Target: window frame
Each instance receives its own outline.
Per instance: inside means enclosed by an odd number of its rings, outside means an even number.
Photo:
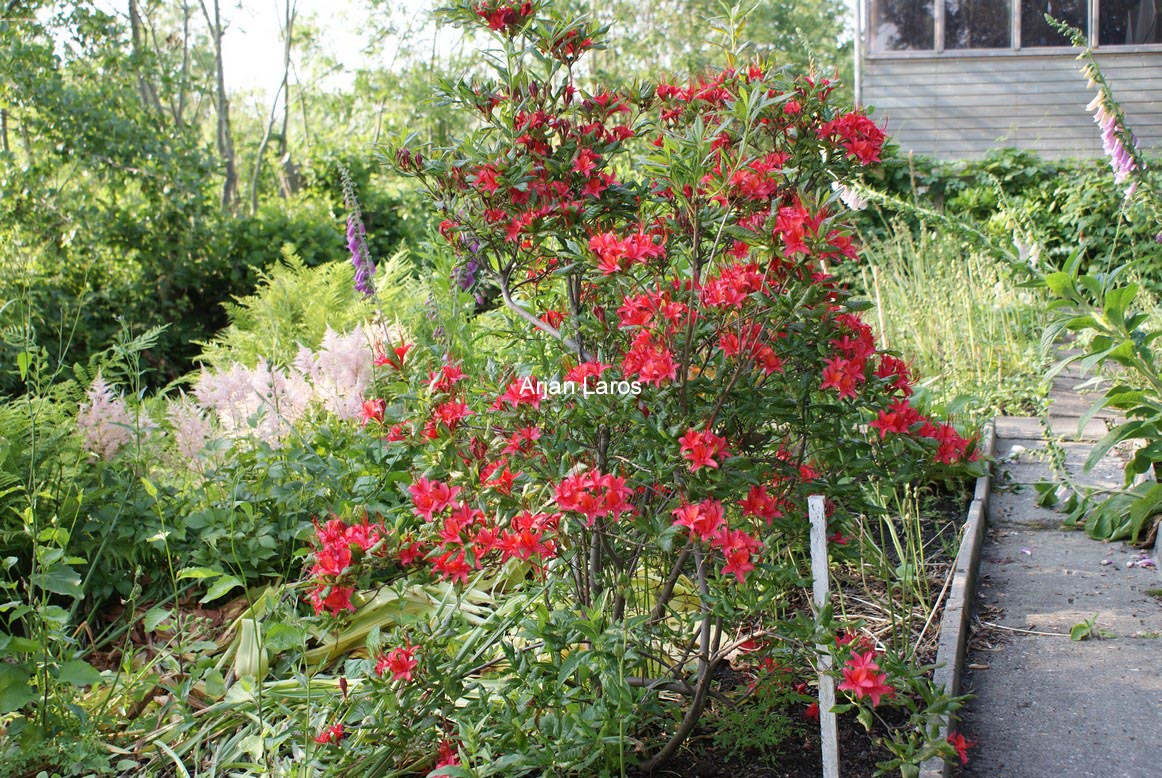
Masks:
[[[861,33],[863,37],[862,51],[864,59],[955,58],[988,57],[1021,55],[1027,56],[1063,55],[1076,53],[1072,46],[1043,46],[1024,48],[1021,44],[1021,17],[1020,0],[1010,0],[1010,33],[1012,46],[1002,48],[979,48],[945,49],[945,0],[934,0],[934,48],[923,50],[877,50],[874,46],[874,32],[880,0],[858,0],[863,4],[865,28]],[[1131,54],[1135,53],[1162,52],[1162,43],[1122,45],[1112,44],[1100,46],[1098,42],[1100,0],[1086,0],[1089,46],[1095,51]]]

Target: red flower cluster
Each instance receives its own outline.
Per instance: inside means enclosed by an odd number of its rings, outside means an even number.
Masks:
[[[671,292],[667,290],[655,290],[634,295],[626,295],[623,299],[623,305],[618,309],[619,329],[630,329],[638,327],[648,327],[658,324],[663,325],[669,333],[674,332],[685,319],[689,309],[687,305],[674,300]]]
[[[766,334],[762,325],[756,321],[740,326],[736,329],[720,329],[719,346],[726,357],[746,356],[767,375],[783,371],[783,359],[777,355],[772,346],[764,341]]]
[[[821,390],[832,388],[837,391],[840,399],[858,397],[860,385],[864,383],[866,379],[863,372],[863,366],[860,362],[837,356],[827,361],[822,373]]]
[[[780,509],[780,501],[774,497],[762,486],[754,485],[750,490],[745,498],[739,503],[744,515],[750,515],[762,519],[769,525],[774,519],[783,515]]]
[[[968,760],[968,749],[974,745],[974,742],[965,738],[963,734],[954,732],[950,732],[945,740],[953,747],[962,764],[967,764]]]
[[[707,499],[695,504],[686,502],[671,512],[675,516],[674,525],[688,528],[692,536],[701,540],[712,542],[718,540],[726,527],[723,504],[719,500]]]
[[[843,670],[844,681],[837,688],[844,691],[850,691],[859,701],[865,696],[870,697],[873,707],[878,706],[883,698],[892,696],[896,689],[887,683],[887,674],[880,672],[879,666],[875,662],[875,652],[870,650],[863,653],[855,652],[845,663]]]
[[[352,566],[357,554],[361,555],[371,550],[379,544],[383,535],[383,526],[365,521],[361,523],[348,525],[342,519],[334,518],[322,525],[316,524],[316,538],[320,546],[314,553],[315,562],[309,572],[316,582],[308,596],[317,615],[325,610],[335,617],[344,611],[355,611],[355,606],[350,602],[354,588],[344,584],[342,579]]]
[[[880,155],[886,136],[883,130],[868,117],[859,113],[851,112],[821,126],[818,130],[819,137],[837,142],[846,150],[848,157],[856,159],[864,166],[880,161]]]
[[[701,432],[690,430],[679,439],[681,452],[684,459],[690,462],[690,471],[695,472],[704,466],[717,470],[720,464],[719,460],[728,456],[725,438],[714,434],[708,430]]]
[[[320,745],[328,745],[337,744],[344,739],[345,735],[344,728],[342,723],[337,723],[323,729],[313,740]]]
[[[652,259],[664,257],[666,253],[664,238],[656,242],[653,236],[640,229],[636,232],[630,233],[626,238],[620,238],[613,232],[597,233],[589,240],[589,247],[598,257],[598,268],[606,275],[620,272],[635,264],[643,264]]]
[[[755,568],[752,559],[762,548],[762,542],[743,530],[730,530],[726,521],[723,503],[717,500],[708,499],[697,503],[684,502],[671,512],[675,516],[674,525],[686,527],[690,532],[691,536],[722,551],[726,563],[722,569],[722,574],[735,576],[739,582],[744,581],[746,574]]]
[[[361,412],[361,422],[363,426],[373,422],[379,424],[383,423],[386,410],[386,400],[379,398],[365,400],[362,405]]]
[[[478,4],[474,9],[475,13],[483,19],[491,30],[511,34],[521,27],[532,14],[534,9],[531,2],[524,2],[518,5],[485,1]]]
[[[652,384],[659,387],[664,383],[676,380],[678,365],[670,349],[664,342],[647,331],[641,331],[633,340],[630,349],[626,352],[622,362],[621,371],[627,377],[638,376],[643,383]]]
[[[415,657],[418,648],[409,643],[402,647],[393,648],[385,654],[378,657],[374,670],[376,676],[382,676],[389,671],[392,675],[393,680],[409,682],[413,680],[413,673],[419,661]]]
[[[554,487],[554,498],[557,505],[563,511],[579,513],[583,515],[588,526],[592,526],[597,518],[608,516],[616,520],[624,514],[632,512],[633,508],[629,501],[633,491],[626,486],[626,479],[610,474],[601,474],[596,471],[588,471],[567,477]]]
[[[374,360],[375,367],[389,366],[398,371],[404,370],[405,358],[409,351],[414,348],[414,343],[401,342],[401,344],[392,348],[390,354],[377,348]]]
[[[428,521],[432,521],[434,514],[441,513],[452,504],[454,500],[461,490],[460,487],[453,487],[441,482],[420,477],[408,490],[411,495],[415,514]]]
[[[504,393],[498,396],[491,407],[494,410],[500,410],[507,406],[514,410],[523,405],[531,406],[534,410],[539,410],[544,391],[543,385],[533,375],[526,378],[517,377],[510,382]]]

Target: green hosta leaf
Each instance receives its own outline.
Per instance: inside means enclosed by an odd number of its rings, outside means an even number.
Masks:
[[[103,679],[101,673],[83,660],[73,660],[60,666],[58,678],[60,682],[79,687],[97,685],[101,683]]]

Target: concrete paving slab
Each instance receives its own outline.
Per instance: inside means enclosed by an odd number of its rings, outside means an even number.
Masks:
[[[1162,636],[1162,600],[1146,592],[1158,586],[1154,569],[1126,566],[1140,557],[1139,551],[1123,543],[1105,543],[1094,541],[1080,532],[1023,528],[995,528],[988,533],[980,573],[979,602],[1002,609],[996,622],[1004,627],[1067,634],[1074,625],[1096,616],[1095,626],[1121,638],[1153,634]],[[1161,641],[1156,647],[1162,656]]]
[[[1024,487],[1018,492],[993,490],[988,508],[988,518],[990,526],[1053,529],[1060,527],[1064,515],[1056,511],[1035,506],[1035,494],[1032,487]]]
[[[961,721],[962,732],[976,742],[962,775],[974,778],[1158,778],[1158,755],[1162,750],[1162,641],[1155,639],[1125,639],[1076,642],[1057,637],[1019,636],[996,652],[973,654],[968,661],[970,669],[965,678],[965,690],[978,695],[968,706]]]

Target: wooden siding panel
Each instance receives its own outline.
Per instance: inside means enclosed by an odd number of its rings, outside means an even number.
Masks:
[[[875,58],[865,60],[862,97],[878,121],[884,121],[903,150],[949,158],[974,158],[995,147],[1010,146],[1035,150],[1051,157],[1100,155],[1102,151],[1097,129],[1084,107],[1092,98],[1074,55],[998,54],[994,56]],[[1145,150],[1162,154],[1162,51],[1128,54],[1099,54],[1099,61]]]

